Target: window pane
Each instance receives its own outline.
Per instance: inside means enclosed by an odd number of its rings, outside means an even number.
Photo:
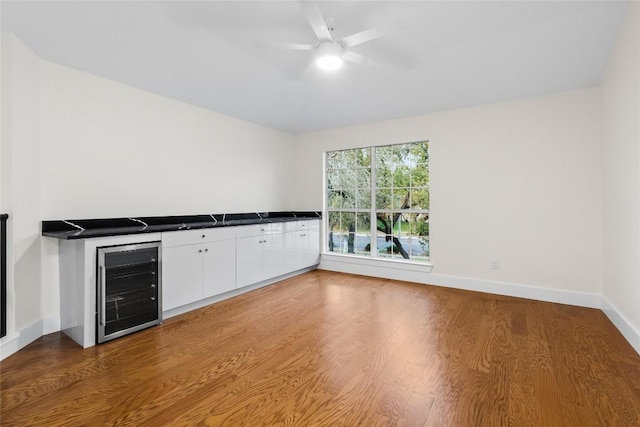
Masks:
[[[378,235],[378,255],[381,257],[389,258],[393,256],[393,243],[391,236],[383,235]]]
[[[392,209],[392,193],[391,189],[380,189],[376,191],[376,209]]]
[[[327,173],[327,177],[329,181],[328,183],[329,189],[339,190],[339,189],[343,188],[342,175],[342,169],[329,169]]]
[[[343,161],[344,167],[353,168],[361,167],[366,166],[370,166],[370,148],[365,148],[361,149],[343,150]]]
[[[381,256],[405,259],[411,259],[412,243],[412,221],[415,222],[415,214],[410,214],[399,212],[393,212],[389,213],[377,213],[378,245]]]
[[[327,168],[332,169],[354,169],[358,167],[370,167],[370,158],[371,148],[361,148],[358,149],[331,151],[327,152]]]
[[[419,164],[414,167],[411,171],[411,186],[416,187],[423,187],[429,185],[429,175],[427,166],[423,164]]]
[[[346,253],[354,253],[355,234],[356,220],[356,212],[343,212],[341,216],[342,228],[344,239],[346,243],[346,247],[342,249],[344,249]]]
[[[410,150],[413,158],[416,163],[429,164],[429,155],[428,142],[424,141],[426,142],[422,142],[414,143],[410,144]]]
[[[359,255],[370,255],[370,213],[358,213],[356,217],[356,225],[355,248],[355,253]]]
[[[426,215],[418,215],[418,217],[416,223],[416,228],[415,235],[419,237],[423,237],[428,238],[429,236],[429,223],[428,216]]]
[[[392,231],[393,218],[393,214],[389,213],[382,213],[378,212],[376,215],[377,222],[376,227],[378,231],[384,234],[390,234]]]
[[[335,169],[340,168],[343,162],[342,161],[343,156],[342,151],[329,151],[331,152],[327,152],[327,168],[331,169]]]
[[[393,175],[393,187],[406,187],[410,186],[410,169],[407,165],[403,165],[396,168]]]
[[[430,203],[429,192],[429,188],[415,188],[411,190],[411,208],[415,210],[429,210]]]
[[[342,209],[355,209],[356,205],[356,190],[354,189],[351,189],[347,190],[343,190],[342,193]]]
[[[406,251],[406,239],[404,242],[395,235],[390,235],[378,234],[378,256],[386,258],[391,258],[402,259],[406,258],[401,254]]]
[[[342,204],[342,197],[339,191],[329,191],[328,196],[328,208],[331,209],[340,209]]]
[[[339,184],[338,183],[339,177],[338,170],[336,169],[328,169],[327,172],[328,189],[334,189],[339,188]]]
[[[376,184],[377,188],[391,188],[393,185],[393,175],[391,169],[385,167],[381,167],[376,169]]]
[[[339,249],[339,242],[336,242],[336,237],[334,231],[339,229],[340,219],[340,212],[329,212],[328,215],[328,249],[331,253]]]
[[[392,209],[407,209],[411,207],[410,200],[410,188],[394,188],[393,193],[393,203]]]
[[[357,178],[355,183],[357,188],[365,188],[370,189],[371,185],[371,170],[368,168],[360,168],[356,170],[357,172]]]
[[[411,239],[412,259],[427,260],[429,255],[429,219],[428,214],[409,214],[411,227],[410,235]]]
[[[356,208],[359,209],[369,209],[371,206],[371,191],[368,189],[358,189],[356,194]]]
[[[395,154],[392,146],[384,146],[380,147],[376,147],[376,167],[381,168],[392,169],[396,162]]]
[[[355,170],[351,169],[340,169],[340,188],[356,188],[357,178],[357,174]]]

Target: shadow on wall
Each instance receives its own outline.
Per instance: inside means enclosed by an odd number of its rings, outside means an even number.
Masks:
[[[7,293],[13,293],[13,298],[9,297],[8,301],[13,301],[13,311],[15,315],[15,330],[19,331],[23,328],[35,322],[40,320],[41,314],[42,297],[41,274],[41,253],[40,236],[34,236],[22,241],[14,242],[14,248],[19,248],[20,246],[27,245],[25,251],[17,250],[14,253],[14,264],[13,289],[9,288]]]

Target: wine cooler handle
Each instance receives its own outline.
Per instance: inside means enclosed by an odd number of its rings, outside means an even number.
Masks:
[[[105,266],[100,266],[100,326],[106,326],[106,273]]]

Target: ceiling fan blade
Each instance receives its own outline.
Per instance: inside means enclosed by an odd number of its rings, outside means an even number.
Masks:
[[[362,55],[351,51],[347,51],[343,53],[342,58],[347,61],[361,65],[367,67],[377,67],[381,66],[381,64]]]
[[[318,4],[314,1],[309,1],[299,0],[298,2],[302,8],[309,23],[319,40],[324,41],[333,41],[327,25],[320,11]]]
[[[348,48],[382,37],[387,32],[379,28],[372,28],[348,36],[344,38],[340,41],[344,47]]]
[[[283,49],[294,50],[313,50],[317,48],[317,45],[307,44],[284,43],[272,42],[256,42],[255,45],[261,47],[279,48]]]

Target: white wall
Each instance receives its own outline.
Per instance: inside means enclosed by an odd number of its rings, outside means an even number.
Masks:
[[[601,294],[601,220],[601,215],[600,100],[597,88],[541,97],[377,123],[306,134],[298,136],[296,205],[303,209],[320,209],[322,205],[322,152],[335,149],[425,140],[430,140],[431,170],[431,248],[433,275],[422,273],[413,276],[414,280],[429,282],[446,276],[587,294]],[[491,270],[492,259],[499,260],[500,269]],[[334,262],[322,264],[326,268],[335,269]]]
[[[288,186],[293,141],[291,135],[256,125],[136,89],[85,73],[42,61],[42,88],[43,204],[42,219],[58,219],[264,211],[289,209]]]
[[[7,226],[7,301],[8,305],[7,316],[8,329],[3,344],[12,343],[19,338],[18,331],[29,330],[25,335],[42,333],[41,310],[42,295],[41,270],[40,209],[41,205],[40,176],[39,104],[40,98],[38,57],[18,39],[9,34],[2,34],[1,56],[2,62],[2,91],[1,95],[2,111],[2,193],[0,197],[1,209],[10,216]]]
[[[635,335],[635,347],[640,350],[640,171],[640,3],[631,2],[603,77],[602,91],[603,105],[603,148],[602,153],[604,169],[604,243],[603,247],[604,269],[604,295],[612,305],[608,313],[621,330],[626,331],[620,325],[627,323],[633,326],[624,335],[628,337]]]

